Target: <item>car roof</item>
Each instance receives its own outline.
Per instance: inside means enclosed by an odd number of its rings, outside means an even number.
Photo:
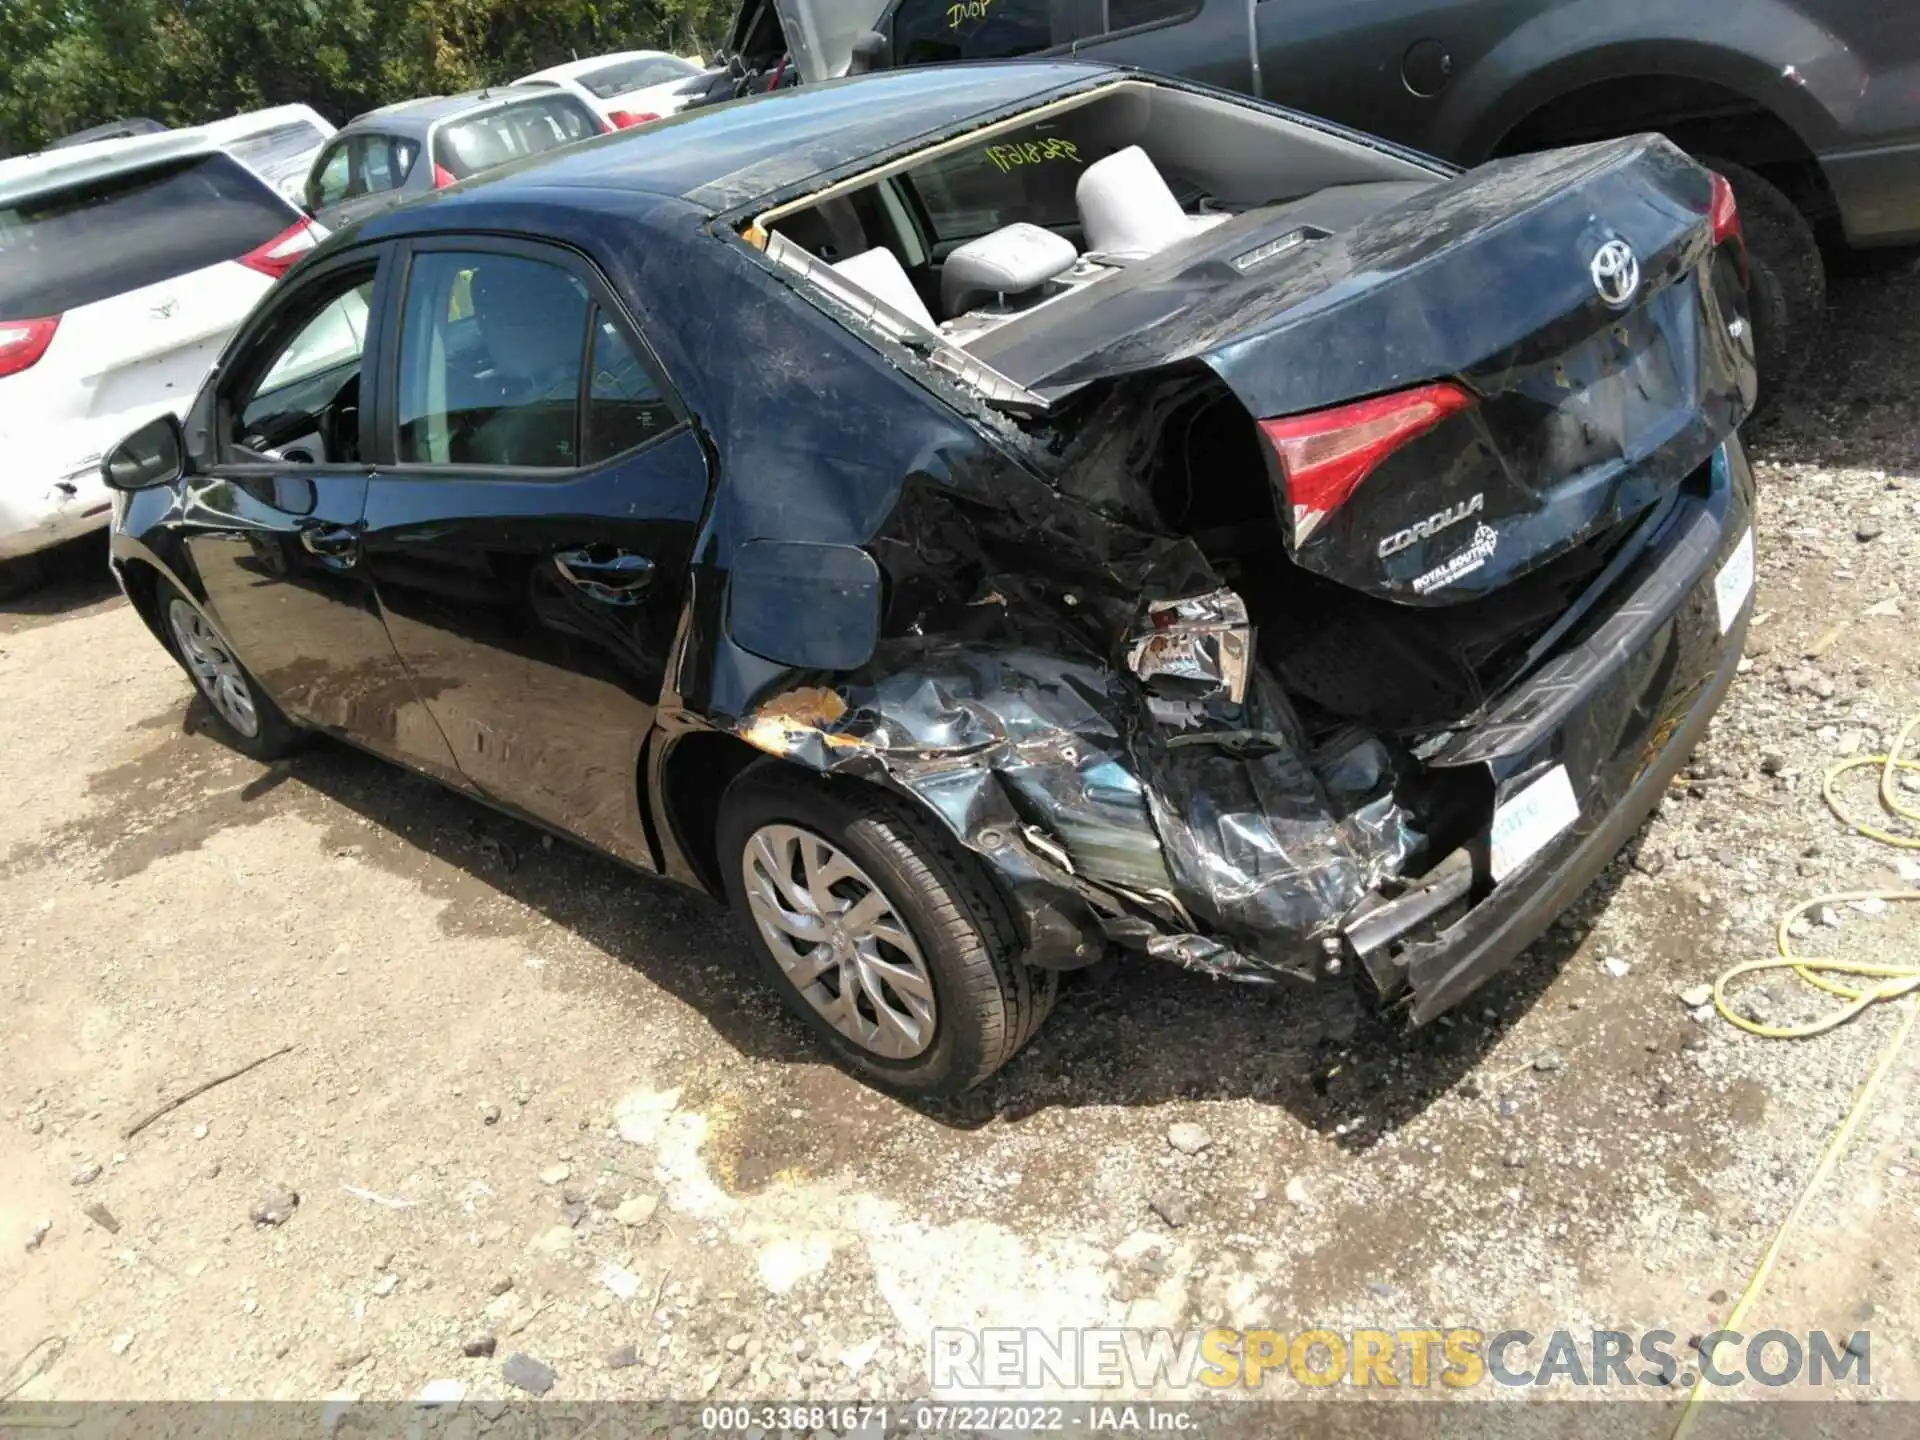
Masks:
[[[365,129],[388,130],[422,130],[444,120],[501,106],[514,101],[553,97],[554,90],[547,87],[521,87],[517,85],[504,85],[452,95],[425,96],[399,102],[356,116],[339,133],[355,132]]]
[[[664,50],[631,50],[606,53],[573,60],[531,73],[515,83],[523,84],[529,81],[570,79],[621,63],[641,60],[682,58]]]
[[[162,134],[116,138],[0,161],[0,204],[10,204],[175,161],[218,152],[218,147],[204,136],[194,132],[170,132]]]
[[[564,204],[567,191],[580,191],[582,206],[591,205],[591,191],[621,190],[684,199],[712,214],[731,210],[819,176],[1031,106],[1056,95],[1112,81],[1132,72],[1086,62],[1014,61],[890,71],[786,89],[680,114],[513,164],[406,212],[404,223],[421,228],[457,227],[459,206],[529,199]]]

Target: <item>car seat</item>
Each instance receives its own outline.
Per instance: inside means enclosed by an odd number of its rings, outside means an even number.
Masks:
[[[906,318],[930,331],[937,329],[935,321],[898,258],[885,247],[875,247],[835,263],[830,268],[839,275]]]
[[[1124,148],[1088,166],[1077,183],[1075,196],[1089,255],[1120,259],[1143,259],[1228,218],[1224,215],[1188,216],[1147,153],[1136,145]]]

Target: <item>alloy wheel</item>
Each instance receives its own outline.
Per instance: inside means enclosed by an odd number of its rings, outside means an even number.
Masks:
[[[931,978],[917,942],[882,891],[851,857],[820,835],[790,824],[767,824],[750,835],[742,859],[745,892],[753,918],[776,961],[803,998],[844,1037],[882,1059],[908,1060],[924,1052],[933,1041],[937,1009]]]
[[[176,598],[169,604],[168,622],[181,654],[197,685],[222,719],[241,736],[251,740],[259,735],[260,720],[248,680],[236,660],[201,614],[183,599]]]

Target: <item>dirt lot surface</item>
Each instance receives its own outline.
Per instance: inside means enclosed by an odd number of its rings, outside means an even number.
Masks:
[[[187,681],[90,566],[0,612],[0,1393],[30,1398],[413,1396],[442,1381],[477,1399],[510,1395],[502,1365],[522,1353],[554,1371],[552,1398],[925,1395],[929,1330],[938,1325],[1436,1326],[1707,1331],[1724,1318],[1900,1015],[1890,1006],[1818,1041],[1765,1042],[1688,1011],[1678,993],[1770,948],[1773,917],[1813,893],[1898,882],[1894,851],[1844,831],[1818,798],[1823,762],[1880,746],[1920,702],[1920,276],[1907,261],[1836,283],[1834,327],[1798,398],[1750,436],[1762,483],[1759,595],[1749,661],[1684,786],[1549,939],[1451,1020],[1409,1041],[1387,1033],[1346,993],[1258,992],[1140,962],[1077,978],[1036,1044],[966,1105],[920,1111],[871,1092],[824,1063],[757,980],[718,907],[626,873],[355,753],[328,746],[268,771],[200,735]],[[1746,1327],[1872,1332],[1872,1393],[1920,1398],[1920,1054],[1906,1053]],[[1920,916],[1839,910],[1808,944],[1858,956],[1915,953]],[[294,1048],[125,1138],[139,1116],[198,1083],[286,1045]],[[1812,1011],[1788,979],[1752,1002],[1779,1021]],[[1197,1154],[1169,1144],[1176,1122],[1204,1129]]]

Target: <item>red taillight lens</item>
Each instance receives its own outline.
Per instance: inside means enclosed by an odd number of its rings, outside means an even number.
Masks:
[[[300,258],[317,245],[323,234],[312,221],[304,219],[264,244],[239,258],[239,263],[276,279],[287,273]]]
[[[1736,200],[1730,183],[1721,174],[1715,173],[1711,176],[1712,194],[1710,213],[1713,240],[1716,245],[1732,239],[1744,239]]]
[[[623,110],[614,110],[608,117],[613,127],[620,129],[630,128],[656,120],[660,118],[659,114],[648,112],[636,113]]]
[[[1710,221],[1713,241],[1716,246],[1731,243],[1734,247],[1738,276],[1743,287],[1749,284],[1749,263],[1736,198],[1728,180],[1719,173],[1712,173],[1711,181]]]
[[[1393,452],[1474,403],[1471,396],[1458,386],[1440,383],[1304,415],[1262,420],[1258,426],[1277,452],[1284,468],[1296,544],[1303,543],[1324,518],[1344,504],[1364,478]]]
[[[457,183],[457,178],[452,173],[442,166],[436,163],[433,168],[433,187],[437,190],[449,188]]]
[[[54,317],[19,320],[0,320],[0,377],[16,374],[33,366],[41,359],[53,339],[60,317]]]

